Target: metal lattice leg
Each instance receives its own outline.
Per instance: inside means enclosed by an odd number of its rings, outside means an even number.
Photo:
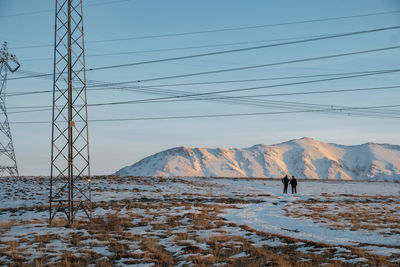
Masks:
[[[87,104],[83,23],[82,0],[56,0],[55,31],[54,70],[53,102],[52,137],[50,196],[50,224],[57,214],[61,212],[65,214],[70,225],[79,212],[91,219],[91,197],[88,130]]]

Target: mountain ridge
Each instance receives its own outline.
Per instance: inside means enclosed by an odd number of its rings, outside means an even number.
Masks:
[[[279,178],[287,174],[300,178],[321,179],[366,180],[400,180],[400,145],[380,144],[371,142],[358,145],[349,146],[331,143],[326,143],[307,137],[271,145],[257,144],[247,148],[192,148],[185,146],[176,147],[162,151],[145,158],[130,166],[125,167],[116,172],[116,175],[125,176],[159,176],[168,177],[185,176],[208,177],[254,177]]]

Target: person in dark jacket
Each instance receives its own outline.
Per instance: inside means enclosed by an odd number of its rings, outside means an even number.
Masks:
[[[286,176],[282,179],[282,182],[284,186],[283,193],[287,193],[287,190],[289,182],[288,175],[284,175]]]
[[[290,181],[291,186],[292,190],[292,194],[297,193],[297,188],[296,190],[297,185],[297,181],[293,175]]]

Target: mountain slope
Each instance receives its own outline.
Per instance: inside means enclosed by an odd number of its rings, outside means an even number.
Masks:
[[[145,158],[134,164],[117,171],[115,175],[150,176],[194,176],[217,177],[267,177],[278,178],[286,174],[293,175],[299,178],[324,179],[342,179],[349,180],[354,179],[359,180],[363,179],[384,180],[400,180],[400,146],[384,144],[367,143],[362,145],[348,146],[324,143],[310,138],[304,138],[273,145],[256,145],[250,148],[236,149],[226,149],[218,148],[214,149],[179,147],[166,150]]]

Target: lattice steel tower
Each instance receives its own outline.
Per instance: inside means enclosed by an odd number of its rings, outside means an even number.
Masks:
[[[82,0],[56,0],[54,63],[53,104],[52,133],[51,166],[50,197],[50,225],[58,213],[65,213],[69,226],[79,212],[91,219],[91,197],[89,151],[87,105],[84,43],[83,19]]]
[[[8,174],[13,177],[18,176],[18,171],[14,148],[10,129],[9,124],[5,102],[7,71],[15,72],[20,66],[20,65],[15,55],[8,53],[7,42],[4,43],[0,51],[0,178]]]

